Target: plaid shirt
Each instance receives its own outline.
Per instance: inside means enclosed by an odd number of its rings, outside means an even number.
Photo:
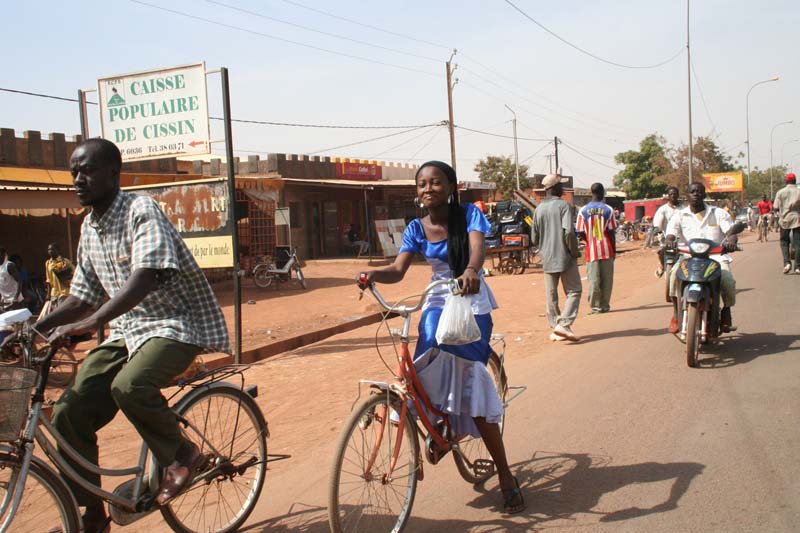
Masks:
[[[78,250],[78,260],[69,293],[92,307],[100,305],[106,297],[112,297],[117,294],[134,271],[140,268],[158,269],[158,285],[135,307],[111,322],[111,333],[107,342],[123,338],[131,355],[146,341],[154,337],[161,337],[199,346],[213,352],[230,352],[227,327],[219,305],[204,275],[180,236],[152,198],[120,191],[105,214],[99,217],[92,211],[83,221]]]

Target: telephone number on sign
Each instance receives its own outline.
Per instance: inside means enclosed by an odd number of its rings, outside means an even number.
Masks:
[[[143,151],[142,147],[137,147],[133,148],[128,148],[121,150],[122,154],[126,156],[131,156],[140,155],[144,152]]]
[[[181,151],[185,149],[185,143],[181,142],[176,143],[154,145],[147,146],[148,153],[152,154],[155,153],[170,152]]]

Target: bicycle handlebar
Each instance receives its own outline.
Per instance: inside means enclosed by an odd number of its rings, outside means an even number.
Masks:
[[[369,289],[382,308],[386,311],[393,312],[403,315],[408,315],[419,310],[433,289],[439,286],[447,285],[452,294],[461,294],[461,289],[459,280],[453,278],[444,280],[439,280],[431,282],[424,290],[418,303],[412,307],[401,305],[391,305],[387,303],[376,288],[374,282],[367,283],[366,274],[362,272],[359,277],[359,282],[362,286],[361,291],[362,295],[364,290]]]

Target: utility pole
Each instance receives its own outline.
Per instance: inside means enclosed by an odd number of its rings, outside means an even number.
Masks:
[[[688,174],[688,179],[690,185],[693,180],[693,151],[692,122],[691,99],[691,66],[690,43],[690,34],[689,17],[690,11],[689,6],[690,0],[687,0],[687,42],[686,46],[687,50],[687,78],[688,100],[688,119],[689,131],[688,154],[688,161],[689,165]]]
[[[455,148],[454,129],[453,106],[452,94],[454,85],[452,82],[452,73],[455,69],[455,67],[451,69],[451,62],[457,51],[454,49],[449,59],[446,63],[446,77],[447,85],[448,105],[449,121],[448,121],[450,141],[451,159],[451,165],[454,170],[456,170],[456,161]]]
[[[514,118],[513,118],[512,122],[513,126],[514,148],[515,167],[516,189],[520,191],[519,172],[518,147],[517,138],[517,130],[516,126],[517,122],[516,114],[506,103],[505,106],[508,110],[512,112]]]
[[[556,173],[560,172],[559,171],[558,150],[558,139],[556,135],[554,138],[555,153],[554,158],[555,156],[555,163]]]

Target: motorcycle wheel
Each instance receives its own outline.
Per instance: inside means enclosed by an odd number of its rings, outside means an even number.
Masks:
[[[273,276],[268,272],[269,266],[265,264],[261,264],[256,267],[253,272],[253,278],[254,282],[258,287],[263,288],[269,287],[273,280]]]
[[[698,358],[700,342],[699,309],[697,303],[689,303],[687,310],[686,348],[687,364],[690,367],[696,367]]]
[[[295,268],[297,279],[299,283],[303,289],[307,289],[307,284],[303,274],[300,268],[298,267]]]

